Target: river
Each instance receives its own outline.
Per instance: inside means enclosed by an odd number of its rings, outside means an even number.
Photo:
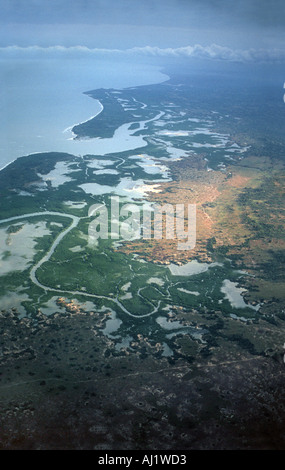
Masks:
[[[84,92],[100,88],[114,88],[119,89],[128,87],[161,82],[169,78],[160,72],[159,67],[136,63],[118,63],[110,60],[94,58],[79,53],[74,57],[67,51],[42,50],[36,54],[28,48],[15,52],[0,50],[0,169],[17,158],[33,153],[54,151],[71,153],[76,155],[83,154],[91,150],[96,154],[103,152],[103,146],[113,149],[111,139],[103,139],[106,141],[92,146],[87,141],[77,142],[70,139],[70,134],[65,130],[98,114],[102,108],[99,102],[84,94]],[[126,133],[126,129],[122,129],[122,134]]]

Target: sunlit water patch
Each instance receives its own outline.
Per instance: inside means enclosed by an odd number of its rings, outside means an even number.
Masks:
[[[114,338],[114,333],[119,329],[123,322],[116,316],[116,312],[112,310],[110,316],[107,320],[103,329],[102,328],[102,333],[107,336],[109,337],[111,335],[112,338]]]
[[[171,264],[167,266],[173,276],[190,276],[200,274],[207,271],[210,268],[217,266],[222,266],[222,264],[216,262],[214,263],[201,263],[195,260],[194,260],[182,265]]]
[[[183,325],[180,321],[170,320],[165,317],[158,316],[156,321],[160,326],[163,330],[170,331],[166,334],[166,338],[170,339],[180,334],[188,334],[195,339],[203,342],[203,336],[208,330],[196,327],[188,326]]]
[[[52,296],[48,301],[41,304],[40,310],[43,314],[48,316],[54,314],[54,312],[63,313],[65,313],[66,309],[58,304],[57,299],[58,301],[58,296]]]
[[[57,188],[61,185],[67,182],[73,181],[74,179],[67,175],[70,173],[76,171],[81,171],[79,170],[75,170],[71,168],[70,169],[70,164],[67,162],[62,161],[58,161],[55,165],[55,168],[48,173],[46,174],[42,174],[38,173],[38,177],[39,176],[46,182],[50,182],[52,187]]]
[[[12,305],[17,311],[17,316],[19,313],[19,317],[26,316],[26,310],[24,306],[21,304],[24,302],[32,302],[32,299],[30,299],[29,295],[24,292],[22,287],[20,287],[16,289],[13,292],[9,291],[4,295],[0,297],[0,300],[1,310],[6,310],[11,308]]]
[[[28,223],[22,223],[14,224],[8,228],[0,228],[0,277],[14,271],[22,271],[28,268],[31,264],[36,253],[36,249],[37,239],[50,234],[50,231],[47,227],[46,222]]]
[[[223,284],[221,288],[221,292],[225,295],[225,297],[230,303],[232,307],[237,308],[250,308],[255,310],[259,310],[259,305],[255,306],[245,303],[244,299],[242,295],[242,294],[247,291],[243,288],[241,288],[237,287],[237,283],[227,279],[223,281]]]
[[[184,288],[178,288],[176,289],[182,292],[190,295],[199,296],[200,294],[199,292],[195,291],[190,291]]]
[[[136,164],[142,168],[144,172],[148,175],[158,175],[165,180],[171,181],[169,168],[152,157],[146,154],[139,154],[134,156],[129,157],[129,160],[134,159],[132,160],[136,160]]]
[[[70,208],[75,208],[80,209],[84,208],[87,204],[87,202],[83,201],[65,201],[62,203]]]
[[[159,184],[148,184],[143,180],[134,180],[129,177],[123,177],[118,185],[114,186],[106,185],[102,185],[98,183],[84,183],[78,186],[83,189],[85,193],[93,195],[114,194],[132,199],[133,198],[141,198],[145,196],[149,192],[160,192]]]

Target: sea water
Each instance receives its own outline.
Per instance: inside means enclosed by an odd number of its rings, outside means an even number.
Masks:
[[[35,54],[31,49],[20,49],[16,52],[0,50],[0,169],[17,158],[33,153],[54,151],[71,153],[77,155],[83,153],[87,144],[82,141],[83,149],[78,142],[70,140],[70,134],[66,130],[97,115],[102,109],[102,104],[83,93],[100,88],[112,88],[119,89],[135,86],[162,82],[168,78],[160,72],[158,67],[143,64],[135,62],[122,63],[78,53],[73,57],[66,51],[39,51]]]

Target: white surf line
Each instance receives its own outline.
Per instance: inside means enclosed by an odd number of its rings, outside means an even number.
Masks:
[[[10,165],[11,164],[15,162],[19,157],[16,158],[7,163],[2,167],[0,168],[0,172]]]
[[[78,217],[70,214],[48,211],[42,212],[32,213],[0,220],[0,224],[4,223],[11,222],[21,219],[26,219],[30,217],[35,217],[43,215],[53,215],[57,216],[68,217],[72,219],[72,224],[59,234],[48,251],[32,268],[30,272],[30,278],[32,282],[43,290],[53,292],[57,292],[61,294],[65,293],[73,295],[79,295],[84,297],[88,297],[107,300],[114,302],[120,308],[128,315],[134,318],[142,318],[150,316],[157,312],[161,301],[159,301],[157,306],[150,312],[148,314],[138,315],[133,314],[126,309],[117,298],[110,297],[96,294],[92,294],[81,291],[74,291],[64,290],[53,288],[46,286],[39,282],[36,276],[36,272],[41,265],[49,260],[58,245],[67,234],[74,228],[78,225],[79,221],[83,219],[89,217]]]
[[[81,125],[90,121],[96,117],[102,112],[104,108],[102,104],[99,100],[96,99],[97,102],[100,106],[100,108],[98,112],[94,115],[88,118],[87,120],[74,124],[63,130],[63,133],[71,133],[72,137],[71,136],[70,140],[75,140],[77,136],[78,135],[73,132],[73,128],[77,126]]]
[[[76,140],[77,134],[76,134],[71,130],[75,127],[85,123],[88,122],[96,117],[102,112],[104,108],[101,102],[97,99],[94,100],[98,102],[100,106],[100,107],[99,111],[94,115],[90,117],[86,120],[82,122],[76,123],[66,128],[61,132],[64,133],[70,133],[71,137],[66,140]],[[12,160],[4,165],[4,166],[0,168],[0,172],[10,165],[11,164],[15,162],[20,158],[24,158],[27,156],[39,153],[50,153],[47,151],[34,151],[36,152],[31,152],[26,155],[20,156],[17,157]]]

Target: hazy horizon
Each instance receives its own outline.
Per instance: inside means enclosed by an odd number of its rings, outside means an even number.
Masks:
[[[252,81],[271,80],[282,92],[285,55],[283,26],[285,17],[285,4],[278,0],[269,3],[255,0],[232,2],[221,0],[159,0],[155,2],[148,0],[143,2],[127,0],[117,2],[113,0],[49,0],[0,0],[1,12],[0,27],[1,139],[1,167],[13,159],[31,152],[48,150],[49,137],[51,149],[56,146],[55,129],[58,135],[67,127],[87,119],[94,114],[92,100],[80,95],[86,91],[97,88],[124,87],[155,83],[164,80],[168,70],[177,73],[201,73],[209,77],[218,75],[235,80],[247,79]]]
[[[81,46],[93,49],[112,49],[121,50],[152,47],[151,51],[144,50],[145,53],[155,53],[153,48],[163,49],[165,54],[171,54],[173,50],[198,45],[205,51],[214,44],[221,48],[228,48],[234,51],[246,51],[250,55],[253,50],[264,51],[261,58],[261,51],[254,59],[268,59],[268,54],[275,59],[281,54],[281,58],[284,62],[283,54],[285,35],[284,27],[285,19],[285,4],[280,0],[241,0],[237,1],[219,0],[163,0],[151,1],[123,0],[119,2],[112,0],[51,0],[47,2],[43,0],[1,0],[0,39],[0,47],[15,46],[25,47],[32,46],[48,47],[53,46]]]

